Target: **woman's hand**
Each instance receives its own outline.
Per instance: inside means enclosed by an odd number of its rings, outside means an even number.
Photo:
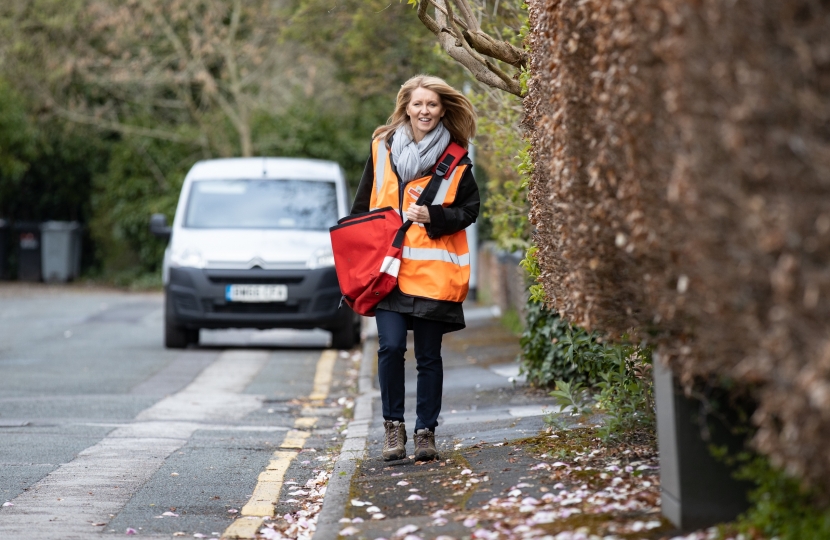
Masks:
[[[430,223],[430,217],[428,209],[426,206],[421,206],[413,204],[409,206],[406,212],[406,217],[411,221],[418,223]]]

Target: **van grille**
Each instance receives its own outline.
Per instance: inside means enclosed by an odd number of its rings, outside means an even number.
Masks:
[[[304,276],[298,275],[276,275],[264,272],[260,273],[249,271],[241,275],[228,274],[206,273],[207,278],[213,283],[222,285],[233,284],[299,284],[304,280]]]
[[[301,310],[299,305],[289,305],[282,303],[226,303],[228,304],[213,305],[212,309],[215,313],[238,314],[284,314],[297,313]]]

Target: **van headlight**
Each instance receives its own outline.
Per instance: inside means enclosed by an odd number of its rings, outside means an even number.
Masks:
[[[334,257],[331,249],[322,249],[315,252],[313,256],[307,261],[307,267],[310,269],[314,269],[334,266]]]
[[[200,252],[193,250],[185,249],[184,251],[171,253],[170,260],[171,266],[176,267],[205,268],[205,261]]]

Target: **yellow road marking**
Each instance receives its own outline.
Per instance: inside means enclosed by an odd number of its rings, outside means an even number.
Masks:
[[[222,538],[235,539],[254,539],[265,518],[274,516],[274,508],[283,486],[285,474],[291,463],[310,435],[309,431],[300,431],[312,429],[319,418],[306,416],[295,419],[294,429],[288,431],[279,449],[274,453],[265,470],[259,475],[257,484],[249,501],[240,511],[240,518],[233,522],[223,533]],[[333,370],[336,359],[336,351],[326,349],[318,360],[313,390],[309,397],[310,400],[321,401],[328,396],[333,376]]]
[[[287,449],[289,448],[294,449],[302,449],[306,440],[310,435],[308,432],[295,430],[290,430],[286,435],[280,447]]]
[[[300,429],[310,429],[314,427],[317,421],[317,417],[303,417],[295,419],[294,427]]]
[[[331,385],[333,374],[333,370],[337,354],[335,350],[325,350],[318,361],[314,382],[313,390],[309,397],[310,400],[319,401],[326,399]]]
[[[241,516],[274,517],[274,504],[278,501],[285,473],[296,455],[295,451],[276,451],[266,468],[265,472],[260,473],[257,484],[249,501],[241,510]]]
[[[222,535],[222,539],[251,539],[255,537],[264,520],[262,517],[243,517],[236,520],[226,529]]]

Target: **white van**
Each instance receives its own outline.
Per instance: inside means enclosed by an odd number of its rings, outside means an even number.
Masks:
[[[328,229],[348,213],[348,191],[341,168],[334,162],[306,159],[274,158],[236,158],[201,161],[194,165],[184,181],[172,227],[168,227],[164,214],[151,216],[150,229],[156,236],[169,239],[162,270],[165,293],[165,347],[181,348],[198,343],[200,328],[321,328],[332,332],[332,347],[351,348],[360,341],[360,318],[342,300],[335,270]]]

